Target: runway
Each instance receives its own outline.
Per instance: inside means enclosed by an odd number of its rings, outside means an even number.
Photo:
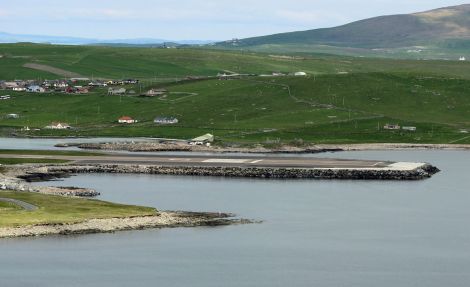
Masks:
[[[413,170],[425,164],[423,163],[415,163],[367,160],[334,159],[326,158],[300,157],[277,157],[270,155],[269,157],[251,156],[215,155],[193,156],[189,155],[143,155],[113,154],[109,153],[102,156],[71,156],[49,155],[24,155],[6,154],[0,155],[3,158],[23,158],[46,159],[57,159],[71,161],[77,164],[114,164],[137,165],[176,166],[184,166],[193,167],[197,166],[206,167],[229,167],[262,168],[287,168],[310,169],[353,169],[376,170]]]

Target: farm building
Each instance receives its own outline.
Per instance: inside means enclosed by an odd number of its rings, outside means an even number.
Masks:
[[[51,124],[45,127],[45,129],[56,129],[60,130],[65,129],[70,129],[71,127],[70,125],[66,123],[56,122],[52,122]]]
[[[16,82],[3,82],[1,85],[2,89],[13,89],[21,86]]]
[[[398,125],[386,124],[384,127],[385,130],[400,130],[401,127]]]
[[[174,117],[158,117],[154,119],[154,123],[159,124],[174,124],[178,123],[178,119]]]
[[[44,93],[46,91],[43,87],[36,85],[32,85],[28,87],[27,87],[26,91],[28,92],[37,93]]]
[[[193,139],[188,143],[191,145],[198,145],[209,144],[213,142],[214,141],[214,137],[213,135],[208,133],[209,134],[202,135],[204,136],[197,137]]]
[[[304,72],[296,72],[295,71],[294,76],[306,76],[308,75]]]
[[[417,129],[416,127],[412,126],[404,126],[403,125],[402,130],[415,132]]]
[[[165,89],[151,89],[145,93],[145,96],[153,97],[154,96],[161,96],[167,93],[169,91]]]
[[[118,120],[119,123],[132,124],[137,122],[136,120],[128,116],[122,116],[124,117],[120,117]]]
[[[17,119],[19,118],[19,114],[11,113],[12,114],[7,114],[6,117],[8,119]]]
[[[108,91],[108,95],[122,95],[126,93],[126,89],[124,88],[109,88]]]

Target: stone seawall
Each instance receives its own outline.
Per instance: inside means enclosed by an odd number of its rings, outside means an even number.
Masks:
[[[176,175],[199,176],[237,177],[260,178],[287,179],[343,179],[350,180],[354,179],[359,180],[418,180],[428,178],[440,170],[432,165],[427,164],[415,169],[411,170],[377,169],[324,169],[276,168],[262,168],[258,167],[254,168],[234,167],[215,167],[201,166],[197,167],[177,166],[130,165],[100,165],[77,165],[55,166],[48,166],[46,172],[55,173],[75,174],[86,173],[114,173]]]

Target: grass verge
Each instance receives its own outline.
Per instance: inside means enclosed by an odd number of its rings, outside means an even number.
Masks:
[[[0,204],[0,228],[34,225],[61,224],[77,223],[92,219],[116,218],[120,218],[155,215],[157,209],[146,207],[118,204],[92,199],[72,198],[34,193],[24,193],[5,191],[0,191],[0,197],[20,200],[40,207],[35,211],[29,211],[14,209],[3,209]]]

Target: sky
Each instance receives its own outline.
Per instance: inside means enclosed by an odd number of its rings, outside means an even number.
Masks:
[[[154,38],[172,40],[222,40],[294,31],[337,26],[358,20],[383,15],[412,13],[442,7],[469,3],[470,1],[446,0],[332,0],[177,0],[77,0],[73,1],[59,0],[0,0],[0,32],[23,34],[84,37],[102,39]]]

